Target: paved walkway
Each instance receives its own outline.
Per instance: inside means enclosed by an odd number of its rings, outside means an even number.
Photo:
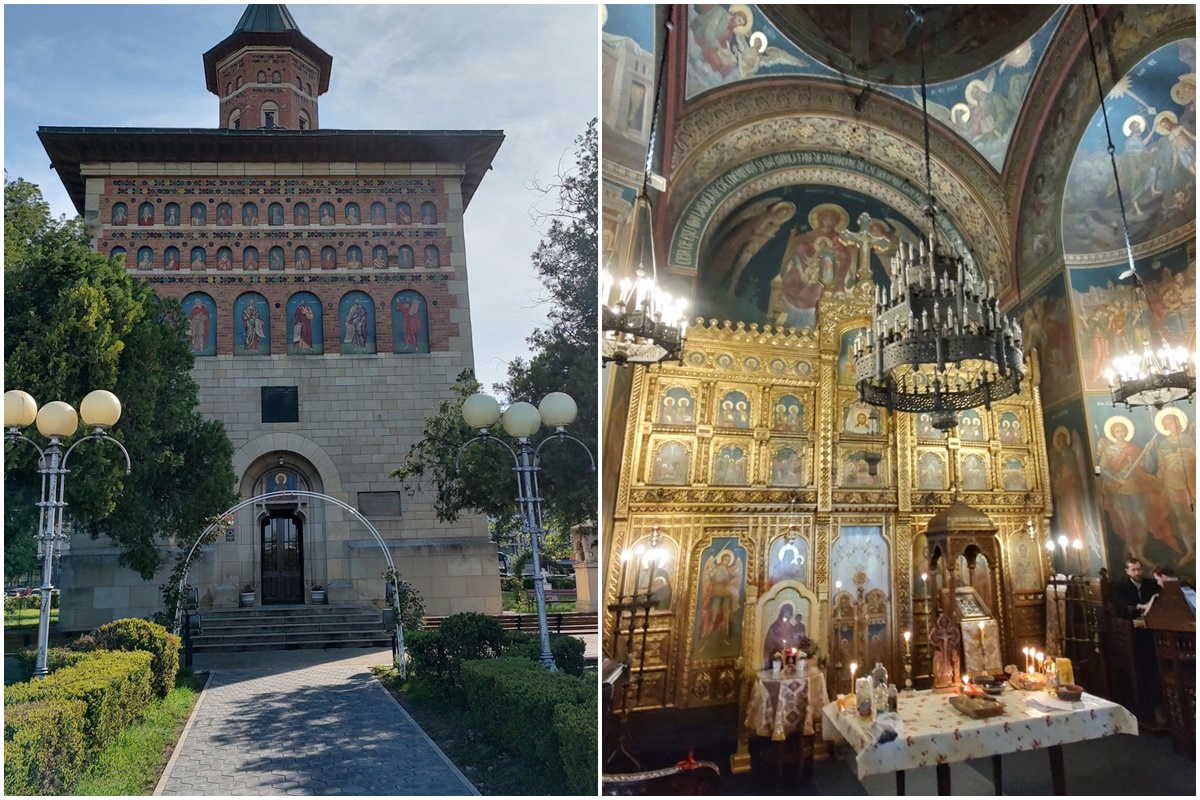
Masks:
[[[478,795],[477,791],[368,671],[371,665],[390,663],[391,650],[304,650],[279,652],[196,655],[193,667],[213,673],[209,683],[155,794],[168,795]]]

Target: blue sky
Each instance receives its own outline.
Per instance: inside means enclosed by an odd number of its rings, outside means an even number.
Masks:
[[[486,386],[504,379],[508,360],[528,355],[525,337],[545,319],[544,293],[529,261],[545,230],[532,211],[552,204],[530,188],[533,182],[550,183],[562,165],[573,166],[573,141],[598,112],[598,12],[596,4],[543,6],[485,5],[287,5],[302,32],[334,58],[329,91],[320,98],[320,127],[332,129],[502,129],[507,137],[466,213],[467,259],[477,373]],[[231,33],[246,5],[157,5],[6,5],[4,9],[4,166],[9,180],[21,177],[40,186],[55,215],[76,213],[36,136],[38,126],[149,127],[218,127],[218,98],[206,91],[202,54]]]

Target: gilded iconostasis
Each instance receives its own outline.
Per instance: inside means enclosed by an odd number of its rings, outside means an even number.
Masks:
[[[776,18],[778,7],[713,6],[608,6],[604,19],[604,104],[603,256],[610,271],[632,270],[652,245],[658,281],[690,299],[693,319],[679,362],[606,369],[604,528],[607,603],[648,592],[653,601],[631,636],[629,617],[606,616],[604,649],[619,660],[629,652],[639,679],[637,708],[738,703],[743,671],[763,668],[780,624],[813,639],[832,687],[845,684],[850,660],[899,668],[904,631],[913,631],[915,673],[928,675],[929,571],[924,525],[957,499],[985,513],[996,526],[999,557],[960,569],[995,626],[1006,664],[1018,661],[1022,644],[1044,636],[1044,588],[1050,573],[1067,570],[1060,553],[1050,560],[1044,545],[1062,534],[1083,544],[1069,571],[1120,570],[1127,553],[1195,575],[1195,413],[1191,405],[1132,411],[1112,405],[1103,370],[1133,342],[1195,347],[1195,21],[1191,6],[1118,6],[1103,15],[1105,87],[1115,85],[1107,100],[1137,265],[1147,284],[1145,305],[1136,303],[1124,271],[1117,200],[1079,6],[1032,6],[1001,25],[984,13],[978,25],[1009,31],[976,41],[948,28],[940,36],[979,45],[930,83],[932,176],[941,238],[971,252],[970,269],[991,285],[1024,334],[1027,377],[1018,396],[959,414],[957,427],[943,433],[925,415],[895,414],[860,403],[854,386],[853,343],[869,327],[878,291],[888,291],[891,256],[927,226],[923,128],[911,65],[898,65],[889,84],[838,71],[836,18],[811,8]],[[785,35],[804,13],[825,25],[820,41]],[[649,566],[628,555],[654,546],[667,555]],[[653,209],[640,223],[630,209],[644,192]],[[666,180],[642,187],[650,148],[654,172]]]

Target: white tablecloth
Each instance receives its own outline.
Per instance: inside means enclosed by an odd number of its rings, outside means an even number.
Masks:
[[[1136,718],[1122,706],[1085,693],[1081,702],[1071,704],[1071,710],[1048,710],[1029,705],[1026,699],[1051,700],[1045,693],[1008,690],[1000,698],[1006,705],[1005,714],[985,719],[974,719],[966,716],[949,705],[949,694],[934,694],[928,691],[900,694],[898,712],[903,722],[904,736],[884,744],[876,744],[870,733],[871,722],[860,720],[855,712],[839,713],[836,703],[828,703],[823,710],[825,721],[821,731],[824,738],[849,743],[855,749],[858,777],[917,768],[1098,738],[1119,733],[1137,735]]]
[[[797,733],[812,734],[822,708],[827,704],[828,697],[824,675],[820,670],[812,669],[793,678],[774,677],[771,670],[760,671],[752,690],[746,717],[746,728],[755,736],[769,736],[777,742]]]

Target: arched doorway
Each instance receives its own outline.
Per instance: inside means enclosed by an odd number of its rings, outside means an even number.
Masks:
[[[303,516],[289,510],[273,510],[260,522],[261,584],[262,604],[304,603],[304,566],[303,562],[304,542],[303,534],[304,526]]]

